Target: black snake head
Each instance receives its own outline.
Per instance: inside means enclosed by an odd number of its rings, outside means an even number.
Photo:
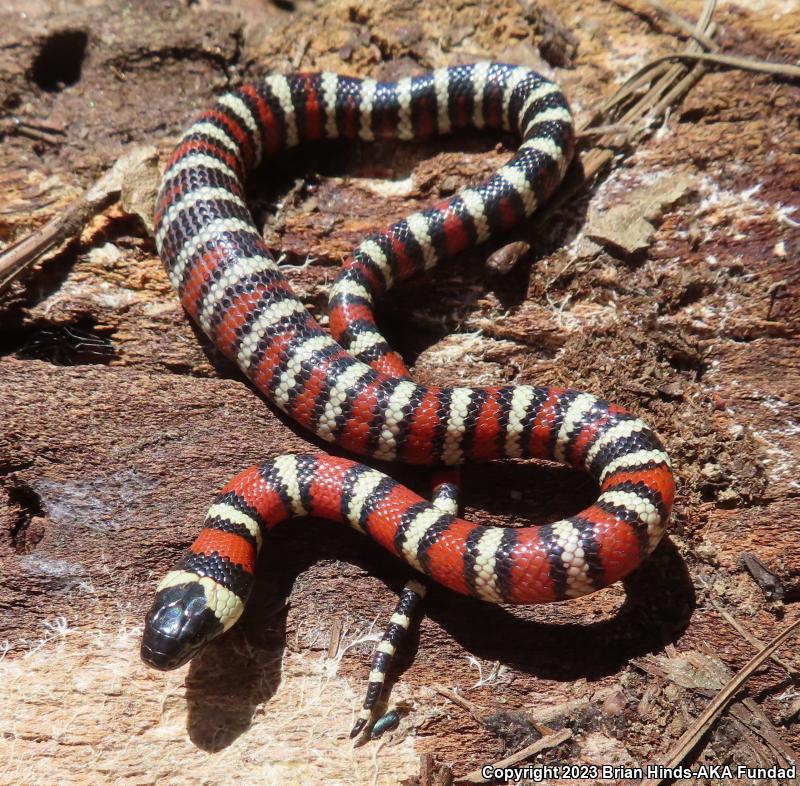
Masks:
[[[223,631],[223,626],[208,603],[203,586],[197,581],[167,587],[157,593],[155,600],[146,618],[141,647],[141,658],[151,667],[164,671],[174,669],[186,663],[209,641]]]

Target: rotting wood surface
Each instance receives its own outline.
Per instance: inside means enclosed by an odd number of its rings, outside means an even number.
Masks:
[[[409,711],[389,741],[353,750],[345,738],[361,694],[375,635],[406,575],[403,566],[355,533],[323,522],[297,522],[278,529],[261,563],[258,586],[242,623],[187,669],[165,675],[149,671],[138,660],[138,632],[155,583],[196,531],[215,489],[251,462],[310,445],[217,357],[183,314],[142,225],[113,207],[12,291],[0,310],[0,532],[0,640],[9,644],[0,666],[0,783],[234,783],[414,783],[425,751],[460,775],[531,744],[537,722],[574,731],[571,740],[537,760],[627,765],[658,761],[708,700],[702,693],[643,670],[632,661],[654,653],[695,663],[712,656],[735,672],[754,649],[720,614],[724,609],[764,642],[796,615],[800,589],[800,548],[793,532],[798,515],[798,229],[791,224],[800,178],[798,86],[762,75],[727,72],[708,74],[661,129],[590,193],[509,238],[532,247],[505,276],[485,267],[493,248],[480,248],[386,298],[379,311],[387,333],[422,381],[444,383],[532,382],[580,387],[634,409],[660,431],[673,458],[681,488],[670,538],[631,581],[573,603],[529,609],[498,609],[432,590],[412,665],[400,674],[394,695]],[[0,239],[9,243],[53,217],[132,144],[155,144],[164,155],[181,127],[224,87],[272,68],[327,69],[391,79],[428,67],[487,57],[545,67],[562,83],[580,118],[643,61],[676,47],[672,29],[637,4],[638,16],[606,2],[443,4],[333,2],[286,11],[258,3],[92,3],[11,1],[0,15],[0,73],[6,117],[16,119],[0,147]],[[287,157],[253,192],[253,205],[271,248],[286,251],[297,292],[320,315],[337,265],[364,234],[486,175],[507,157],[512,141],[476,137],[415,146],[321,147]],[[578,474],[550,467],[507,463],[465,470],[464,513],[499,525],[551,519],[587,504],[594,490]],[[718,10],[722,50],[788,62],[800,58],[800,15],[778,1]],[[798,719],[785,716],[799,692],[776,665],[748,681],[748,692],[788,746],[800,743]],[[772,750],[737,717],[722,718],[698,761],[751,763]],[[632,225],[652,217],[655,231],[631,257],[603,238],[618,210],[628,208]],[[770,603],[739,561],[746,551],[757,556],[785,585],[785,606]],[[672,191],[677,180],[687,187],[652,216],[652,193]],[[392,473],[425,493],[427,473],[403,468]],[[433,689],[457,688],[484,722]],[[340,629],[343,655],[328,659],[331,630]],[[701,4],[681,1],[669,6],[692,19]],[[795,648],[781,654],[796,669]]]

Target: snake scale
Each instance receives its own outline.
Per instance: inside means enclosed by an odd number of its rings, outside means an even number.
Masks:
[[[159,252],[185,309],[225,356],[234,360],[265,397],[301,427],[357,455],[421,465],[456,466],[465,462],[524,457],[555,460],[590,473],[601,486],[598,501],[576,515],[545,525],[508,528],[485,526],[458,518],[447,506],[432,504],[377,470],[348,459],[321,454],[284,455],[245,470],[226,485],[210,509],[200,535],[161,582],[145,625],[141,654],[148,664],[163,669],[178,667],[239,618],[251,588],[257,555],[270,529],[286,519],[309,515],[350,524],[427,576],[454,591],[497,603],[532,604],[577,597],[619,580],[641,563],[662,538],[675,494],[669,459],[655,433],[641,420],[617,406],[576,390],[538,386],[440,387],[417,384],[377,330],[373,310],[376,299],[392,285],[434,267],[441,259],[506,232],[544,203],[558,185],[574,152],[573,120],[564,95],[554,83],[526,68],[492,62],[439,69],[392,83],[321,73],[274,74],[225,94],[183,134],[165,169],[156,208],[156,241]],[[514,156],[484,182],[412,215],[360,243],[345,263],[330,294],[330,333],[324,330],[297,297],[257,231],[245,201],[244,179],[260,162],[297,145],[329,138],[421,140],[467,128],[515,132],[521,141]]]

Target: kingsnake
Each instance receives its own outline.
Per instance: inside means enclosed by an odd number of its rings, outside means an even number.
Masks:
[[[349,523],[421,572],[455,591],[497,603],[533,604],[578,597],[616,581],[634,569],[660,542],[675,492],[669,460],[658,438],[642,421],[617,406],[575,390],[527,385],[447,388],[416,384],[376,330],[373,301],[393,284],[435,266],[439,260],[502,233],[532,213],[557,188],[575,147],[573,125],[567,102],[558,86],[529,69],[490,62],[446,68],[388,84],[318,72],[272,75],[224,95],[185,132],[169,160],[158,197],[155,220],[157,248],[185,309],[226,357],[232,358],[263,394],[301,426],[353,453],[388,461],[445,466],[507,458],[552,459],[589,472],[600,484],[600,498],[581,513],[547,525],[506,528],[478,525],[455,517],[447,504],[431,504],[372,467],[323,454],[284,455],[248,469],[229,482],[209,510],[203,531],[160,585],[145,624],[141,657],[156,669],[176,668],[239,618],[251,588],[257,555],[268,530],[285,519],[308,515]],[[257,231],[245,202],[244,178],[261,160],[299,144],[324,139],[421,139],[469,127],[517,132],[522,142],[511,160],[480,185],[412,215],[362,242],[348,259],[331,292],[330,337],[298,299]]]

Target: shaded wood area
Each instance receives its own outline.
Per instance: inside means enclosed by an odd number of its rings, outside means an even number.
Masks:
[[[474,384],[526,382],[577,387],[629,407],[658,429],[672,457],[680,489],[669,538],[629,581],[578,601],[536,608],[497,608],[432,588],[419,632],[397,673],[392,698],[403,716],[399,729],[356,749],[346,739],[362,694],[371,651],[408,571],[375,545],[343,527],[307,519],[277,528],[261,562],[256,589],[241,622],[186,668],[167,674],[151,672],[138,659],[139,634],[156,583],[196,532],[216,488],[252,462],[309,447],[309,440],[268,405],[189,323],[167,281],[145,222],[116,202],[88,222],[79,236],[54,246],[0,303],[0,783],[443,784],[529,747],[529,762],[636,766],[667,762],[674,745],[735,673],[800,613],[800,454],[800,300],[800,86],[784,77],[709,67],[687,97],[636,146],[620,151],[600,179],[497,245],[476,249],[388,295],[378,312],[387,335],[423,382]],[[535,66],[560,81],[582,123],[643,63],[686,47],[687,34],[653,10],[653,3],[562,0],[435,3],[341,0],[319,3],[10,0],[0,12],[0,240],[5,248],[60,215],[106,170],[138,145],[153,145],[163,161],[180,129],[221,90],[270,70],[321,69],[392,79],[442,65],[487,58]],[[323,316],[328,287],[345,255],[365,234],[485,176],[507,159],[515,141],[477,136],[410,145],[321,145],[274,161],[251,183],[253,213],[308,308]],[[685,763],[763,766],[791,762],[800,740],[797,640],[756,671]],[[553,520],[589,504],[597,490],[583,476],[548,464],[506,462],[465,468],[464,516],[502,525]],[[714,15],[719,52],[792,64],[800,61],[800,11],[789,1],[720,4]],[[399,466],[391,474],[427,494],[429,473]],[[703,3],[677,0],[668,8],[695,21]],[[539,738],[560,733],[558,746]]]

